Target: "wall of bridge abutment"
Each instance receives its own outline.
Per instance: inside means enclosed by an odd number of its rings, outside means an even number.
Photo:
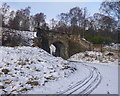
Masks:
[[[2,14],[0,14],[0,46],[2,46]]]
[[[0,46],[2,46],[2,27],[0,27]]]

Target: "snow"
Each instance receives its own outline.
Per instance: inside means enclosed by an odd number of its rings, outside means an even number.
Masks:
[[[54,54],[56,50],[56,48],[52,43],[50,46],[50,54]]]
[[[19,47],[21,46],[15,47],[2,47],[1,45],[0,50],[0,94],[9,93],[38,94],[90,94],[118,94],[118,53],[113,51],[107,51],[100,53],[102,52],[89,51],[78,53],[72,56],[67,60],[64,60],[60,57],[55,57],[53,56],[41,49],[36,47],[24,47],[26,46]],[[113,50],[118,50],[118,48],[114,47]],[[115,46],[114,43],[113,46]]]
[[[70,57],[69,60],[76,61],[86,62],[91,63],[107,63],[118,64],[118,53],[110,52],[109,51],[101,52],[87,51],[85,52],[78,53]]]
[[[92,63],[87,63],[87,65],[93,66],[97,68],[101,73],[102,77],[102,81],[99,85],[91,94],[118,94],[118,65],[109,64],[108,62],[108,64],[104,64]]]
[[[91,92],[90,94],[118,94],[118,72],[117,65],[102,64],[92,63],[72,62],[71,63],[75,65],[76,65],[77,70],[70,76],[66,78],[60,78],[58,81],[54,82],[50,82],[45,85],[47,86],[39,87],[39,88],[37,87],[33,90],[29,91],[28,94],[71,94],[69,93],[76,94],[85,94]],[[97,68],[101,75],[102,76],[97,78],[99,79],[96,79],[97,75],[95,72],[93,73],[90,72],[93,71],[94,68]],[[92,78],[89,76],[93,75],[93,77]],[[90,88],[87,86],[91,86]],[[88,88],[88,90],[85,89]],[[84,89],[85,91],[85,92],[83,91]],[[96,80],[98,81],[95,81]]]
[[[65,91],[67,90],[65,89],[72,87],[72,85],[76,84],[77,81],[78,83],[78,81],[83,79],[89,75],[90,74],[88,69],[86,68],[82,65],[83,66],[76,65],[77,70],[72,74],[66,78],[60,78],[58,81],[54,82],[50,82],[46,84],[47,85],[39,88],[35,88],[35,89],[28,92],[28,94],[60,94],[64,92]],[[73,65],[74,65],[74,63],[70,63]],[[80,75],[77,73],[82,73]]]
[[[111,46],[109,45],[104,46],[104,48],[108,49],[106,50],[112,50],[110,51],[114,50],[118,50],[120,48],[120,44],[118,43],[119,44],[111,43]]]
[[[22,37],[31,39],[32,38],[37,37],[36,34],[36,32],[28,31],[23,31],[12,29],[6,28],[2,28],[2,30],[8,32],[12,32],[10,34],[16,33],[21,35]]]
[[[74,72],[74,67],[76,66],[68,64],[68,61],[61,59],[63,58],[58,57],[54,57],[43,50],[39,48],[35,47],[0,47],[0,87],[5,87],[1,89],[0,90],[0,94],[8,93],[6,94],[13,93],[23,93],[29,90],[31,90],[38,86],[45,86],[46,83],[52,81],[52,80],[55,81],[59,79],[59,78],[63,78],[68,76],[72,73]]]
[[[89,66],[91,66],[97,68],[101,74],[102,78],[101,82],[97,88],[90,94],[118,94],[118,70],[119,62],[118,64],[119,48],[120,44],[111,44],[111,46],[105,46],[103,47],[107,50],[103,52],[89,51],[78,53],[70,57],[68,60],[80,62]]]
[[[25,41],[21,42],[24,44],[24,43],[31,46],[31,44],[32,46],[34,42],[34,38],[38,37],[36,35],[37,32],[26,31],[14,30],[15,29],[2,28],[3,32],[4,31],[3,35],[7,33],[8,32],[11,36],[15,37],[13,36],[18,36],[19,38],[19,36]],[[7,39],[7,35],[6,37],[3,38],[6,39]]]
[[[89,43],[89,44],[91,43],[84,38],[80,38],[87,43]]]

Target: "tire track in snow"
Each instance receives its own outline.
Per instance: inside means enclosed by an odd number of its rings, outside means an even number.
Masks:
[[[71,95],[72,94],[76,94],[77,91],[77,94],[90,94],[96,87],[97,89],[97,87],[100,83],[102,79],[102,77],[100,73],[97,68],[91,66],[85,65],[87,64],[83,64],[81,65],[88,69],[90,74],[85,78],[83,80],[79,81],[75,84],[67,89],[63,91],[58,93],[59,94],[69,94],[67,96]],[[73,61],[69,61],[72,62],[76,63],[80,63],[82,62]]]
[[[100,84],[102,77],[99,71],[95,68],[95,71],[97,75],[93,81],[82,91],[78,94],[89,94],[96,88],[98,88],[96,87]]]
[[[61,92],[58,94],[63,94],[67,92],[72,90],[73,89],[74,89],[80,85],[82,86],[80,87],[84,86],[88,81],[89,83],[89,81],[93,76],[91,69],[90,71],[89,69],[90,73],[87,77],[73,85],[74,86],[69,87],[68,89]]]

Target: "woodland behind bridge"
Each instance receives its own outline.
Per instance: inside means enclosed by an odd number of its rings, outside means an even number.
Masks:
[[[67,33],[74,34],[80,34],[82,39],[83,38],[84,38],[94,44],[109,44],[113,42],[116,43],[120,43],[120,39],[119,41],[118,39],[120,35],[119,34],[120,14],[120,1],[117,2],[102,2],[98,13],[95,13],[92,17],[89,13],[87,8],[83,8],[77,7],[72,8],[66,13],[62,13],[58,14],[57,19],[56,21],[53,17],[53,19],[51,19],[49,25],[46,21],[46,16],[45,14],[41,12],[37,13],[34,15],[30,15],[31,13],[31,7],[29,6],[25,8],[14,11],[15,10],[11,10],[10,6],[6,3],[3,3],[0,9],[0,11],[2,18],[2,27],[18,30],[25,31],[36,31],[36,28],[39,28],[45,30],[50,30],[56,32],[64,33],[69,34]],[[10,35],[9,33],[9,37],[11,37]],[[14,38],[13,36],[12,38]]]

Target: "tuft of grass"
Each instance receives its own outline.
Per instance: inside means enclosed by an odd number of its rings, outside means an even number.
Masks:
[[[109,52],[107,55],[108,56],[113,56],[114,54]]]
[[[85,57],[89,57],[89,54],[87,53],[84,54]]]
[[[26,65],[26,62],[18,62],[18,65]]]
[[[0,84],[0,89],[5,89],[3,85],[2,87]]]
[[[23,88],[20,90],[18,91],[21,92],[25,92],[31,89]]]
[[[63,66],[65,67],[61,69],[63,70],[68,69],[72,67],[69,66]]]
[[[38,62],[42,62],[42,61],[38,59]]]
[[[40,84],[36,81],[29,81],[25,84],[28,84],[36,86],[40,86]]]
[[[2,69],[2,71],[4,74],[8,74],[9,70],[7,69]]]
[[[55,77],[53,76],[44,77],[48,80],[55,80]]]

